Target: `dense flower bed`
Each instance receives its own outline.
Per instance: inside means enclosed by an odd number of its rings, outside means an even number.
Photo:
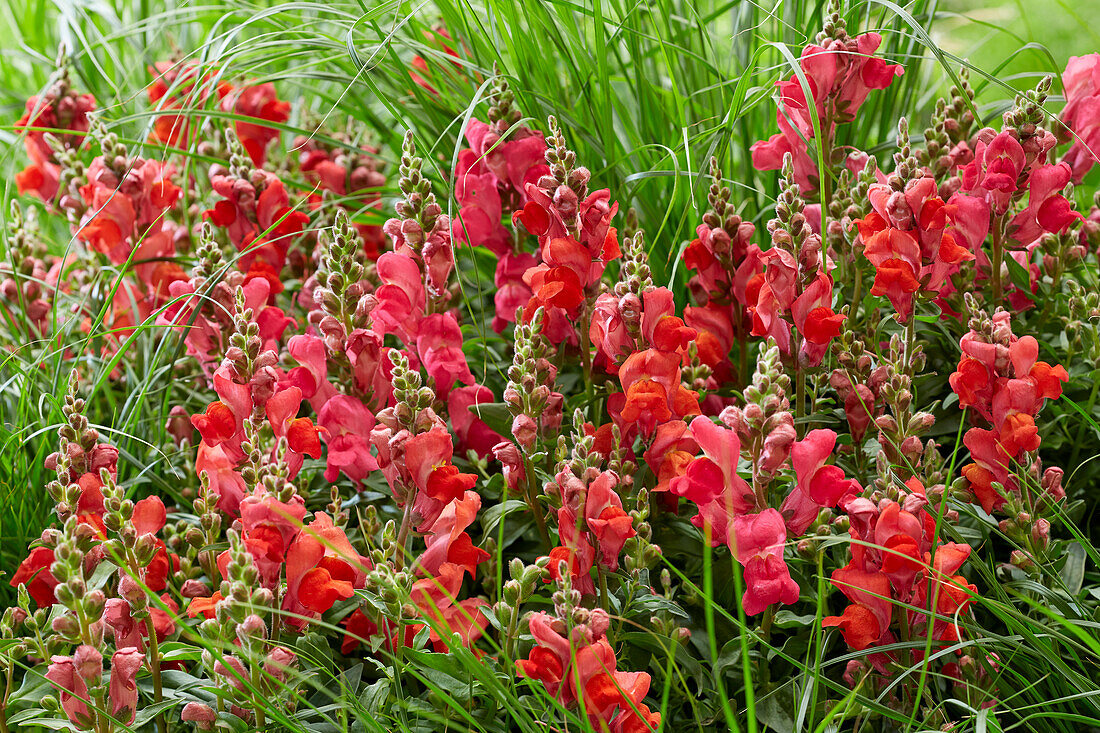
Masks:
[[[77,730],[280,727],[295,712],[319,653],[345,672],[360,661],[395,694],[447,684],[385,671],[394,658],[441,671],[430,659],[472,654],[526,695],[553,698],[571,718],[614,733],[658,730],[663,706],[638,625],[706,665],[718,664],[712,623],[684,612],[704,589],[701,563],[666,563],[662,546],[722,566],[741,602],[715,612],[760,639],[836,634],[835,655],[851,652],[837,678],[900,709],[941,693],[996,707],[987,685],[1000,663],[968,640],[974,548],[957,529],[961,513],[996,525],[1016,549],[985,544],[981,561],[1036,575],[1061,556],[1051,528],[1066,500],[1061,468],[1041,463],[1043,411],[1070,378],[1055,349],[1019,328],[1021,314],[1045,309],[1041,296],[1073,279],[1100,238],[1100,209],[1079,213],[1071,187],[1091,169],[1100,140],[1100,55],[1071,59],[1062,79],[1068,104],[1058,121],[1043,114],[1051,79],[1021,97],[997,128],[977,128],[965,75],[940,104],[918,147],[901,120],[896,153],[882,160],[836,144],[838,127],[858,121],[862,105],[905,71],[877,55],[878,34],[850,35],[836,16],[799,58],[799,72],[777,84],[776,134],[752,146],[753,165],[780,176],[774,219],[759,233],[712,159],[708,210],[680,258],[690,277],[686,291],[654,283],[645,235],[576,157],[554,117],[542,131],[528,127],[503,78],[493,79],[487,120],[469,119],[455,169],[443,177],[456,202],[449,217],[438,180],[407,134],[396,170],[350,133],[284,141],[279,129],[292,111],[272,84],[227,83],[215,69],[166,60],[150,69],[149,102],[158,115],[147,157],[119,141],[61,67],[48,92],[29,100],[19,124],[30,164],[15,178],[24,203],[12,227],[13,269],[3,273],[1,309],[26,313],[27,338],[50,339],[54,302],[75,303],[92,270],[107,262],[123,272],[99,315],[107,331],[94,337],[103,358],[123,357],[140,324],[160,325],[187,350],[177,370],[204,403],[172,406],[169,423],[191,504],[128,496],[117,480],[124,457],[89,421],[74,370],[56,452],[47,459],[57,518],[10,577],[19,599],[1,618],[7,730],[45,720]],[[492,288],[459,288],[457,249],[482,247],[495,265]],[[45,252],[30,210],[69,221],[75,244],[63,258]],[[931,330],[948,336],[960,357],[929,366],[924,342]],[[410,80],[432,94],[432,64],[420,59]],[[742,635],[740,664],[764,667]],[[957,426],[962,446],[952,445],[936,422]],[[391,211],[381,192],[395,181],[401,195]],[[493,374],[486,351],[512,364]]]

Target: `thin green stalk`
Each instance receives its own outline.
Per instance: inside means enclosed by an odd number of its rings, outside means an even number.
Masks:
[[[398,555],[398,563],[402,568],[406,567],[408,552],[407,544],[411,527],[412,518],[415,495],[415,488],[407,495],[403,512],[402,519],[396,539],[396,548]]]
[[[9,659],[6,665],[5,684],[3,695],[0,699],[0,733],[9,733],[9,729],[7,723],[7,716],[6,712],[13,682],[13,677],[14,661]]]
[[[1002,274],[1004,223],[1004,215],[994,217],[992,232],[991,272],[992,290],[992,299],[994,307],[1001,305],[1003,296]]]
[[[162,701],[163,697],[159,650],[159,644],[151,612],[146,617],[146,626],[148,634],[149,654],[149,664],[152,676],[154,691],[154,702],[159,705]],[[163,733],[168,733],[168,728],[163,713],[159,713],[156,718],[156,728]]]
[[[547,528],[544,516],[538,505],[533,489],[535,484],[535,476],[534,465],[525,451],[524,456],[525,475],[524,480],[524,492],[525,498],[534,518],[543,546],[547,551],[553,547]]]
[[[704,576],[704,618],[711,656],[712,670],[717,670],[718,656],[718,644],[715,629],[713,583],[713,569],[712,565],[713,553],[710,541],[710,528],[708,524],[704,530],[703,552]],[[740,733],[740,728],[736,715],[730,705],[729,696],[726,694],[724,680],[720,674],[715,674],[715,681],[718,697],[721,704],[727,725],[733,731]],[[746,693],[751,696],[751,673],[748,660],[748,647],[744,624],[741,626],[741,647],[746,678]],[[743,620],[744,614],[739,603],[739,614]]]

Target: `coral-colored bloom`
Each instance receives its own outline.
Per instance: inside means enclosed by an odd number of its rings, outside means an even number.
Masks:
[[[476,476],[472,474],[463,474],[451,463],[453,448],[451,437],[444,427],[436,426],[430,430],[409,438],[405,446],[405,460],[408,471],[416,487],[430,497],[444,503],[450,502],[464,495],[476,482]]]
[[[730,545],[744,569],[745,591],[742,598],[742,604],[746,615],[756,615],[773,603],[793,604],[799,597],[799,587],[790,576],[789,570],[783,558],[783,549],[786,538],[786,528],[779,511],[769,508],[760,513],[737,516],[733,522],[733,530],[730,536]]]
[[[138,702],[138,692],[136,676],[144,661],[144,653],[133,647],[129,647],[116,650],[111,658],[111,676],[108,693],[111,715],[115,718],[128,724],[135,720]]]
[[[349,598],[353,595],[354,589],[363,587],[369,561],[355,552],[342,528],[333,526],[331,519],[324,513],[317,513],[313,522],[303,527],[286,552],[286,572],[287,586],[283,609],[291,614],[300,614],[308,618],[328,611],[336,601]],[[299,627],[303,620],[290,616],[287,622]]]
[[[727,542],[733,548],[733,539],[730,533],[733,527],[733,517],[748,511],[756,504],[751,487],[736,473],[740,454],[740,442],[735,432],[714,424],[710,418],[699,416],[690,424],[691,435],[704,454],[692,461],[682,475],[671,480],[668,488],[673,494],[687,498],[699,507],[699,513],[690,521],[700,528],[709,527],[711,541],[714,546]]]

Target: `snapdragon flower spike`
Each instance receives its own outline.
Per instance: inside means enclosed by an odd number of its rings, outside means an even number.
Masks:
[[[56,480],[47,485],[47,491],[55,503],[55,513],[66,528],[80,534],[84,538],[99,541],[106,539],[108,529],[104,521],[104,477],[111,481],[117,474],[118,448],[100,441],[98,431],[91,427],[83,412],[86,403],[77,394],[77,377],[75,371],[71,375],[63,406],[66,422],[59,430],[60,450],[46,457],[43,467],[56,472]],[[13,588],[25,583],[29,593],[39,606],[49,606],[58,601],[56,592],[60,582],[52,570],[56,559],[54,541],[34,547],[17,568],[9,582]],[[101,558],[104,554],[99,550],[94,557]]]
[[[395,406],[382,411],[377,415],[378,423],[369,437],[377,450],[377,461],[399,505],[412,504],[412,516],[419,531],[425,531],[435,523],[450,503],[463,497],[476,484],[476,475],[461,473],[453,463],[453,440],[445,422],[430,408],[436,398],[432,389],[423,385],[419,372],[410,369],[408,360],[399,352],[391,352]]]
[[[755,143],[751,149],[753,164],[757,170],[780,170],[787,155],[792,157],[793,179],[805,193],[817,190],[819,183],[816,164],[809,152],[807,140],[829,146],[835,135],[837,125],[854,121],[871,90],[887,88],[904,71],[900,65],[888,63],[874,54],[882,42],[881,35],[872,32],[850,37],[838,12],[834,10],[816,44],[808,44],[802,52],[798,63],[809,86],[811,98],[807,99],[799,74],[777,82],[779,97],[777,120],[780,132],[768,140]],[[824,141],[815,141],[812,106]]]
[[[860,444],[873,420],[882,414],[885,406],[881,396],[882,389],[888,378],[886,366],[880,365],[873,367],[871,355],[866,352],[862,341],[851,338],[851,333],[842,335],[841,347],[838,351],[837,358],[842,367],[834,370],[828,381],[843,402],[845,415],[854,444]]]
[[[783,190],[776,204],[776,216],[768,225],[772,238],[772,247],[759,256],[764,264],[764,281],[758,291],[756,304],[749,308],[753,324],[751,335],[772,337],[783,353],[790,354],[792,350],[791,323],[785,318],[789,314],[799,337],[797,358],[800,364],[813,367],[821,363],[832,339],[838,335],[845,316],[832,310],[833,280],[828,271],[828,260],[823,257],[821,237],[812,231],[806,219],[798,185],[793,180],[794,172],[792,160],[788,157],[784,169]]]
[[[899,126],[899,153],[895,155],[896,170],[886,183],[875,183],[868,188],[868,198],[872,209],[864,219],[855,221],[862,242],[864,256],[877,268],[872,295],[886,295],[903,323],[912,316],[915,294],[925,292],[936,299],[942,290],[955,291],[955,286],[949,282],[964,263],[985,257],[981,249],[989,229],[989,204],[982,198],[956,192],[946,201],[937,195],[937,182],[931,175],[921,172],[909,146],[907,122],[903,119]]]
[[[104,154],[96,157],[87,169],[87,182],[79,188],[80,208],[84,213],[74,228],[74,235],[92,250],[104,254],[112,264],[121,264],[132,258],[140,261],[164,258],[159,264],[145,263],[136,266],[135,271],[150,300],[157,303],[166,299],[173,282],[187,279],[182,268],[170,260],[176,254],[175,245],[180,235],[178,228],[165,217],[182,197],[182,190],[172,182],[176,172],[174,164],[128,156],[114,134],[108,133],[98,123],[90,128],[101,144]]]
[[[538,437],[547,437],[557,430],[561,424],[564,400],[562,393],[553,390],[558,368],[548,360],[550,348],[543,330],[546,314],[545,308],[538,308],[530,317],[524,316],[515,324],[513,363],[508,372],[508,384],[503,394],[503,398],[513,416],[512,435],[517,445],[526,452],[533,452]]]
[[[619,569],[619,558],[626,541],[637,534],[633,516],[624,510],[621,493],[632,483],[624,480],[613,470],[604,470],[605,453],[596,449],[596,438],[579,410],[574,413],[573,449],[568,458],[564,457],[564,443],[559,448],[562,458],[557,465],[554,480],[546,483],[545,492],[558,507],[556,514],[559,545],[550,550],[547,564],[551,579],[563,581],[559,574],[563,569],[568,571],[570,587],[589,596],[596,592],[591,572],[595,566],[613,572]],[[616,468],[622,469],[621,463],[615,463]]]
[[[241,253],[237,263],[249,276],[268,278],[276,292],[282,289],[281,273],[286,262],[288,249],[309,222],[309,215],[293,207],[284,183],[275,174],[259,169],[253,169],[244,156],[241,141],[232,133],[226,133],[231,156],[228,169],[218,165],[211,168],[210,178],[213,191],[221,197],[212,208],[204,212],[203,217],[217,227],[225,230],[231,242]]]
[[[494,297],[496,314],[491,325],[498,334],[510,323],[515,323],[517,311],[532,298],[532,290],[523,280],[524,273],[538,262],[536,255],[524,250],[520,239],[502,224],[502,217],[508,220],[527,203],[526,184],[535,184],[550,172],[545,160],[546,144],[542,133],[518,124],[521,115],[514,105],[514,98],[503,78],[499,76],[494,80],[489,124],[473,118],[466,126],[465,136],[470,148],[460,151],[455,174],[455,195],[460,207],[454,226],[454,241],[472,246],[484,246],[498,256],[494,279],[497,291]]]
[[[30,97],[25,104],[25,112],[15,124],[15,129],[24,135],[23,144],[31,165],[15,174],[15,182],[20,195],[28,194],[48,203],[53,203],[58,196],[61,168],[57,153],[46,137],[50,134],[63,149],[75,150],[81,147],[90,125],[89,114],[96,109],[94,95],[78,93],[71,84],[68,58],[62,58],[44,95]],[[67,130],[69,134],[29,128],[46,128],[58,131]]]
[[[997,483],[1009,494],[1019,492],[1014,467],[1027,464],[1026,454],[1037,452],[1041,442],[1035,420],[1045,401],[1059,398],[1069,375],[1061,365],[1054,366],[1038,360],[1039,343],[1031,336],[1016,337],[1012,332],[1010,313],[999,309],[990,319],[980,312],[971,322],[971,329],[961,340],[962,357],[949,382],[962,407],[971,407],[991,425],[992,431],[973,426],[963,438],[974,462],[964,467],[962,472],[985,510],[991,512],[1001,508],[1007,499],[993,484]]]
[[[449,217],[444,214],[433,193],[430,182],[422,173],[423,159],[416,156],[412,132],[408,131],[404,139],[400,169],[399,187],[405,199],[395,206],[399,217],[388,220],[382,229],[391,239],[395,255],[407,258],[416,267],[422,287],[434,304],[441,306],[450,301],[449,280],[455,264],[452,248],[452,235]],[[415,341],[416,330],[412,329],[401,338],[408,343]],[[411,269],[406,262],[399,265],[403,274]],[[405,283],[406,292],[411,284]],[[382,265],[380,258],[379,262],[380,274]]]
[[[287,466],[290,477],[296,475],[303,465],[305,457],[320,458],[322,454],[319,429],[310,418],[297,416],[304,395],[299,387],[286,384],[275,365],[277,352],[265,349],[259,326],[253,318],[253,310],[246,306],[245,288],[238,288],[235,300],[234,328],[224,362],[213,374],[213,387],[219,399],[209,404],[204,412],[191,416],[191,422],[202,437],[196,461],[196,473],[206,472],[219,499],[219,508],[234,515],[247,488],[239,469],[246,456],[242,443],[247,441],[256,449],[255,441],[262,426],[269,426],[274,439],[269,454],[277,458],[281,443],[285,441]]]
[[[537,184],[527,183],[525,188],[529,201],[513,215],[513,221],[538,237],[541,263],[527,270],[522,279],[534,293],[524,312],[529,319],[540,306],[546,311],[545,333],[555,343],[577,343],[578,337],[573,323],[600,280],[607,263],[617,259],[621,254],[615,229],[610,224],[618,209],[618,203],[611,204],[609,189],[588,193],[588,183],[591,173],[585,168],[576,166],[575,153],[569,150],[554,118],[549,117],[546,160],[551,170]]]
[[[568,707],[576,707],[582,701],[590,722],[595,729],[638,733],[659,728],[661,715],[651,711],[643,700],[649,689],[650,677],[647,673],[631,673],[617,670],[616,655],[605,637],[610,624],[608,614],[600,609],[573,609],[566,607],[568,618],[565,622],[544,612],[531,613],[528,621],[531,634],[536,642],[528,657],[517,661],[518,672],[523,676],[542,683],[548,693]]]
[[[22,311],[28,327],[27,337],[32,338],[47,335],[51,327],[49,316],[52,298],[57,292],[48,281],[49,269],[46,260],[48,256],[47,247],[40,234],[35,208],[29,206],[25,214],[18,201],[12,200],[7,229],[10,264],[0,264],[0,298],[7,303],[0,306],[7,318],[14,322],[23,320],[14,315],[18,309]]]
[[[645,257],[643,234],[638,232],[624,244],[631,259],[626,260],[620,273],[620,282],[613,292],[600,294],[594,302],[589,336],[597,351],[596,361],[603,364],[609,373],[616,374],[619,365],[632,354],[647,347],[679,356],[682,361],[688,362],[688,346],[698,335],[696,330],[686,325],[682,318],[676,316],[674,295],[670,289],[653,287]]]
[[[712,372],[707,384],[714,387],[729,382],[733,376],[729,353],[734,343],[740,343],[742,350],[746,348],[745,339],[752,327],[752,318],[748,308],[756,304],[760,287],[764,280],[762,253],[758,245],[751,241],[755,231],[754,225],[737,216],[735,206],[730,202],[731,190],[725,183],[716,158],[710,158],[711,185],[708,194],[709,210],[696,230],[697,236],[684,251],[683,260],[686,267],[695,271],[688,284],[697,305],[684,307],[684,322],[698,333],[696,339],[699,361]]]
[[[955,622],[937,620],[928,628],[929,613],[941,614],[949,618],[965,612],[976,589],[956,573],[972,552],[969,545],[942,542],[934,548],[935,556],[932,560],[933,539],[936,535],[936,518],[928,509],[923,486],[914,478],[909,480],[897,501],[886,499],[877,504],[861,496],[848,496],[840,503],[850,519],[852,561],[832,574],[833,585],[842,591],[850,603],[841,615],[823,618],[824,627],[838,627],[850,649],[861,650],[892,643],[896,640],[891,625],[895,618],[894,603],[909,604],[916,608],[912,611],[899,609],[898,614],[909,614],[905,621],[912,639],[927,635],[939,641],[956,641],[962,637]],[[872,654],[870,660],[881,674],[888,674],[886,654]],[[936,609],[929,609],[928,580],[934,583],[933,592],[940,597]]]

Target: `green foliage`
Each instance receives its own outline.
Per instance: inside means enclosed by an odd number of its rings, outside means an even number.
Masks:
[[[707,206],[707,161],[715,155],[732,186],[736,207],[762,227],[778,192],[774,175],[753,170],[748,147],[775,132],[774,84],[820,27],[824,2],[759,3],[731,0],[461,2],[280,2],[148,3],[4,1],[0,21],[0,115],[4,190],[0,218],[6,225],[23,149],[14,125],[27,98],[45,86],[59,45],[71,54],[79,86],[95,95],[108,125],[129,145],[146,140],[156,115],[143,98],[150,64],[172,56],[193,59],[227,77],[273,81],[295,107],[284,136],[310,135],[320,119],[377,147],[393,173],[383,199],[391,210],[403,133],[410,128],[445,212],[457,206],[444,183],[457,158],[464,123],[484,111],[494,67],[507,78],[526,120],[538,128],[553,113],[600,187],[610,187],[622,209],[635,208],[656,283],[681,290],[687,281],[678,257]],[[839,637],[819,624],[830,609],[823,574],[803,579],[802,616],[780,611],[774,629],[810,627],[813,633],[776,637],[740,612],[741,568],[726,555],[698,554],[685,520],[674,518],[655,528],[663,565],[679,592],[616,609],[625,622],[617,637],[635,650],[628,663],[654,675],[651,696],[663,702],[664,728],[761,731],[924,730],[925,720],[957,720],[954,730],[1079,731],[1100,727],[1100,564],[1094,483],[1100,476],[1100,409],[1096,363],[1075,366],[1071,392],[1051,410],[1043,449],[1066,470],[1072,500],[1059,530],[1066,550],[1056,584],[1046,585],[997,565],[971,562],[973,580],[982,590],[966,634],[999,662],[989,673],[998,705],[991,713],[961,696],[938,708],[893,709],[868,690],[843,684],[844,665],[859,653],[840,653]],[[69,368],[80,368],[91,422],[121,449],[121,483],[134,498],[157,492],[189,506],[174,475],[183,456],[162,452],[171,405],[200,406],[195,385],[171,378],[184,353],[177,337],[146,321],[124,337],[121,351],[109,360],[99,356],[107,305],[131,264],[99,270],[78,315],[59,305],[50,314],[57,340],[35,338],[23,313],[0,309],[0,343],[20,345],[0,358],[0,608],[16,601],[6,579],[52,517],[44,459],[55,447]],[[545,731],[547,720],[567,721],[569,730],[591,729],[579,710],[564,710],[541,686],[517,679],[510,659],[488,660],[459,647],[446,655],[411,650],[385,664],[372,659],[350,666],[325,640],[304,635],[296,650],[305,663],[290,683],[295,708],[265,711],[274,731]],[[902,79],[874,97],[839,143],[889,155],[898,117],[908,116],[918,130],[961,66],[971,69],[981,118],[994,120],[1039,73],[1059,73],[1068,54],[1092,51],[1096,36],[1054,35],[1029,4],[1024,25],[966,18],[967,3],[869,1],[844,4],[849,27],[881,31],[884,56],[906,65]],[[483,251],[460,250],[457,267],[472,324],[464,335],[472,371],[503,384],[510,357],[506,343],[483,326],[491,316],[492,263]],[[7,721],[20,731],[65,726],[37,715],[46,684],[32,672],[12,694]],[[143,712],[134,730],[192,700],[212,700],[219,692],[183,672],[164,672],[168,700]],[[485,536],[517,541],[534,528],[512,516],[523,504],[513,499],[481,517]],[[990,517],[975,514],[960,521],[958,539],[1003,550],[1011,544]],[[923,323],[920,333],[939,370],[920,389],[945,380],[958,349],[948,336]],[[64,218],[43,218],[42,237],[53,255],[64,255],[72,245]],[[692,629],[691,649],[644,624],[661,613]],[[918,666],[896,684],[947,690],[949,682]],[[191,636],[160,650],[166,660],[201,653],[202,639]],[[434,95],[412,81],[408,72],[416,55],[428,60]],[[942,423],[936,438],[959,451],[962,425]],[[499,403],[486,406],[485,421],[506,431],[507,410]],[[193,165],[209,161],[197,139],[185,155]],[[1060,20],[1071,13],[1064,3],[1043,4]],[[486,497],[500,498],[499,480],[480,487]],[[225,714],[223,729],[248,727]],[[839,559],[848,548],[836,543],[826,551]],[[455,41],[439,40],[435,27],[446,27]],[[1046,37],[1058,43],[1049,47],[1023,45]],[[411,680],[423,694],[403,694]]]

